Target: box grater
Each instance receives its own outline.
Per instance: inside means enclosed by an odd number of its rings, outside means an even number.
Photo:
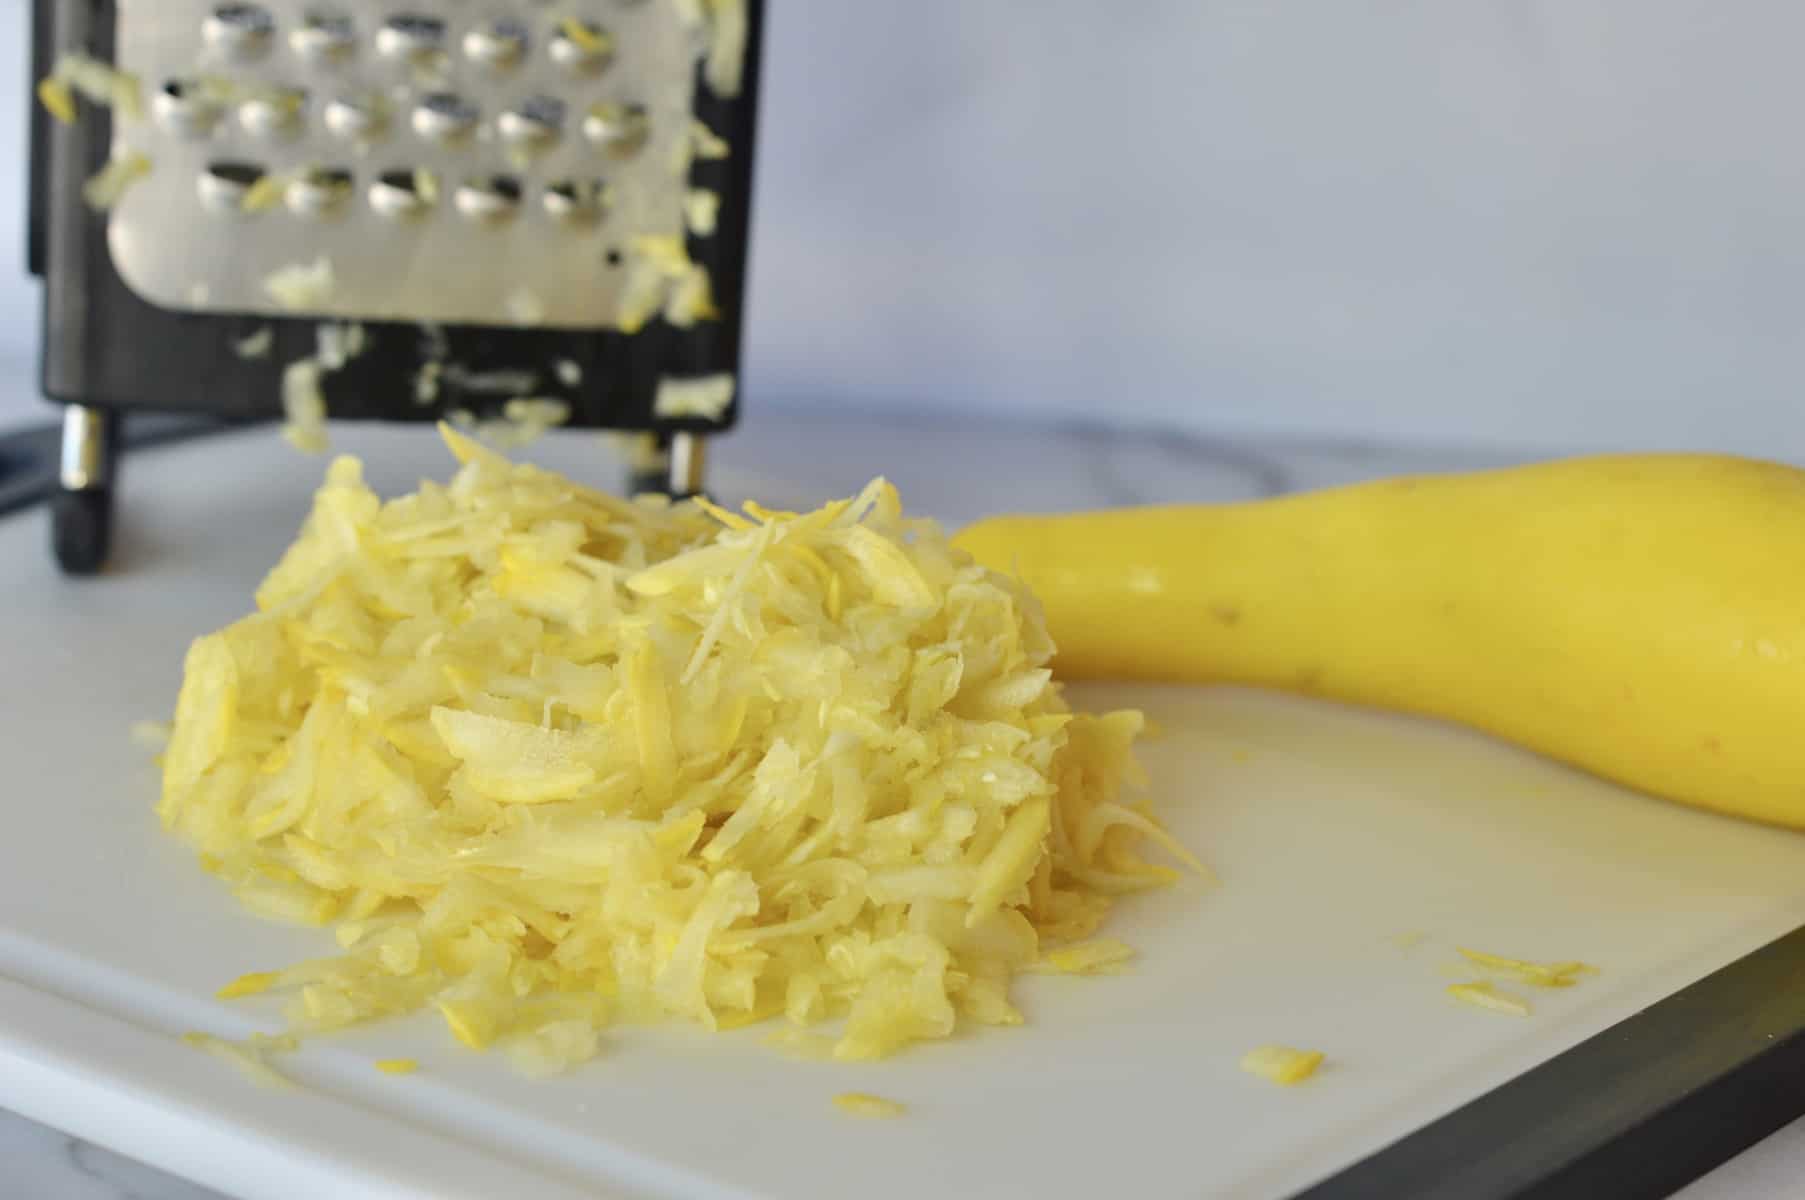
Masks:
[[[646,434],[663,486],[676,493],[700,490],[705,438],[735,421],[761,9],[759,0],[337,0],[34,0],[33,75],[44,81],[33,117],[29,268],[45,280],[43,392],[65,408],[60,491],[52,505],[53,545],[67,570],[91,572],[103,562],[111,519],[114,432],[120,412],[160,408],[248,420],[273,415],[393,420],[544,421]]]

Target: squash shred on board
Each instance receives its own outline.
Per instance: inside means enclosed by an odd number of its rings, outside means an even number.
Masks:
[[[1448,995],[1461,1002],[1476,1007],[1515,1016],[1530,1016],[1531,1008],[1527,1001],[1488,982],[1481,981],[1451,985],[1445,989]]]
[[[831,1031],[834,1057],[865,1060],[951,1033],[958,1021],[1016,1025],[1011,978],[1098,929],[1115,897],[1172,882],[1179,872],[1141,857],[1148,844],[1195,863],[1124,786],[1141,782],[1131,754],[1140,713],[1072,713],[1047,669],[1054,650],[1035,600],[1017,582],[975,565],[929,522],[907,519],[887,482],[807,514],[615,498],[503,458],[446,428],[460,471],[385,504],[365,484],[356,459],[334,461],[301,534],[256,592],[257,612],[192,644],[164,765],[161,818],[257,914],[334,927],[340,954],[247,975],[222,996],[281,995],[291,1028],[305,1034],[417,1010],[433,1011],[465,1046],[500,1049],[531,1075],[591,1058],[607,1023],[675,1018],[722,1030],[774,1017]],[[1117,943],[1090,943],[1059,970],[1099,970],[1128,957]]]
[[[902,1104],[885,1098],[863,1093],[842,1093],[833,1097],[833,1104],[842,1111],[854,1116],[877,1118],[892,1118],[904,1115],[907,1110]]]
[[[1263,1045],[1247,1053],[1240,1061],[1241,1070],[1284,1086],[1295,1085],[1312,1076],[1324,1060],[1324,1054],[1318,1051],[1307,1051],[1280,1045]]]
[[[1506,957],[1462,947],[1457,950],[1468,963],[1486,970],[1513,978],[1532,986],[1547,988],[1563,988],[1573,986],[1582,976],[1593,972],[1597,969],[1582,962],[1572,961],[1541,963]]]

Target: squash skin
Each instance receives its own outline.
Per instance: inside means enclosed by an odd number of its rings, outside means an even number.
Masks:
[[[1238,683],[1292,691],[1460,722],[1648,793],[1758,820],[1805,829],[1805,471],[1774,463],[1712,455],[1652,454],[1577,458],[1493,471],[1393,479],[1240,504],[1130,509],[986,519],[959,533],[955,543],[995,570],[1019,574],[1044,604],[1062,677]]]

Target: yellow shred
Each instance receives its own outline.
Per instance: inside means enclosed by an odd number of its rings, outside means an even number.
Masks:
[[[1530,1015],[1532,1009],[1526,1000],[1497,988],[1489,982],[1472,982],[1450,985],[1446,990],[1448,995],[1469,1005],[1511,1015],[1525,1017]]]
[[[699,321],[718,319],[721,314],[713,299],[711,276],[707,266],[691,262],[680,273],[673,277],[662,312],[666,320],[674,327],[688,329]]]
[[[36,92],[40,103],[58,122],[67,125],[73,123],[77,115],[73,92],[65,81],[52,76],[38,82]]]
[[[258,177],[246,190],[240,201],[240,209],[249,215],[270,211],[281,205],[287,193],[288,181],[277,173],[267,173]]]
[[[729,372],[694,378],[661,378],[657,385],[654,401],[654,416],[661,419],[699,418],[718,421],[731,405],[736,386],[736,377]]]
[[[753,523],[738,515],[717,505],[703,497],[696,497],[693,502],[702,510],[729,529],[742,532],[753,528]]]
[[[527,1032],[511,1036],[503,1044],[506,1053],[517,1072],[532,1078],[542,1078],[564,1072],[593,1058],[599,1050],[600,1041],[594,1020],[574,1017],[543,1023]]]
[[[435,1004],[447,1026],[460,1043],[473,1050],[483,1050],[490,1044],[500,1023],[496,1006],[475,1000],[440,999]]]
[[[1285,1086],[1297,1084],[1313,1075],[1324,1060],[1324,1053],[1317,1051],[1307,1051],[1275,1044],[1261,1046],[1247,1053],[1240,1061],[1241,1070]]]
[[[708,189],[692,188],[687,191],[684,198],[685,223],[689,231],[697,237],[709,237],[714,235],[718,227],[721,198],[717,192]]]
[[[280,978],[280,972],[255,972],[243,975],[220,988],[215,994],[218,999],[233,999],[260,994],[269,990]]]
[[[734,152],[732,147],[727,144],[727,139],[699,121],[690,120],[690,153],[703,162],[717,162]]]
[[[401,1075],[412,1074],[418,1070],[419,1064],[417,1060],[410,1058],[377,1059],[374,1063],[375,1069],[382,1073],[392,1075]]]
[[[233,348],[235,354],[242,359],[255,360],[267,358],[274,346],[275,335],[273,326],[265,325],[235,342]]]
[[[528,446],[549,430],[567,423],[572,412],[567,402],[546,397],[516,397],[505,402],[501,419],[479,422],[476,429],[483,440],[501,450]]]
[[[529,288],[519,287],[509,293],[505,300],[505,304],[510,320],[519,326],[532,327],[543,323],[546,316],[544,301]]]
[[[279,268],[263,280],[264,291],[282,307],[289,310],[316,310],[322,307],[336,289],[336,274],[330,259],[321,257],[310,263],[298,262]],[[250,201],[250,193],[246,193],[246,202]]]
[[[423,204],[428,207],[435,207],[442,195],[438,176],[433,172],[425,168],[416,168],[413,172],[412,179],[415,191]]]
[[[1582,962],[1571,961],[1546,964],[1495,955],[1461,947],[1457,950],[1468,962],[1484,969],[1509,975],[1529,985],[1547,988],[1561,988],[1573,986],[1577,981],[1577,976],[1593,972],[1594,968]]]
[[[906,1114],[905,1106],[897,1102],[866,1093],[848,1092],[833,1096],[833,1104],[842,1111],[855,1116],[869,1118],[894,1118]]]
[[[1097,939],[1058,948],[1047,952],[1039,961],[1028,969],[1043,973],[1085,975],[1115,973],[1136,956],[1133,948],[1115,939]]]
[[[796,519],[800,514],[787,511],[770,509],[752,500],[748,500],[743,503],[742,507],[745,512],[761,523],[770,523],[774,521],[783,521]]]
[[[447,428],[456,476],[385,503],[368,488],[355,458],[333,461],[300,535],[257,589],[255,613],[196,641],[189,652],[164,769],[163,820],[250,909],[279,920],[337,924],[329,957],[229,983],[222,995],[281,994],[291,1030],[307,1035],[401,1013],[434,1010],[459,1044],[500,1051],[527,1075],[551,1074],[595,1057],[607,1024],[679,1018],[715,1030],[782,1018],[847,1060],[876,1059],[966,1025],[1019,1025],[1010,982],[1026,969],[1102,972],[1127,960],[1126,946],[1093,937],[1118,895],[1163,886],[1176,872],[1140,857],[1170,836],[1122,789],[1142,782],[1132,759],[1140,713],[1073,714],[1047,668],[1054,650],[1031,596],[950,546],[933,523],[909,519],[885,481],[809,513],[616,498],[507,458]]]
[[[134,151],[126,151],[111,158],[105,166],[84,184],[83,197],[88,206],[97,211],[106,211],[115,206],[132,186],[150,174],[153,165],[149,157]]]
[[[51,75],[39,83],[37,93],[40,100],[56,119],[64,123],[72,122],[76,115],[74,95],[78,94],[95,104],[113,109],[125,120],[137,120],[143,115],[141,83],[135,74],[117,69],[86,54],[71,53],[62,55],[54,65]]]
[[[587,53],[598,54],[608,49],[610,43],[608,37],[592,29],[587,25],[573,17],[566,17],[560,23],[560,30],[568,40]]]
[[[699,120],[692,119],[688,128],[690,149],[695,159],[706,161],[715,161],[727,158],[730,154],[730,144]]]
[[[279,1088],[293,1087],[293,1081],[269,1064],[267,1058],[268,1051],[293,1049],[289,1046],[255,1039],[242,1043],[201,1032],[189,1032],[180,1036],[183,1043],[229,1063],[258,1085]]]
[[[283,437],[295,448],[305,453],[320,454],[328,450],[327,421],[328,410],[322,383],[324,370],[317,358],[309,357],[289,364],[284,368],[281,387],[281,398],[284,415]]]
[[[704,67],[704,80],[716,95],[726,98],[737,96],[742,88],[745,57],[749,34],[749,17],[745,0],[704,0],[709,41]]]
[[[637,333],[653,315],[661,314],[674,327],[689,328],[699,321],[717,319],[721,314],[713,299],[711,275],[706,267],[690,260],[682,237],[673,235],[647,235],[636,238],[630,245],[627,273],[614,322],[622,332]]]

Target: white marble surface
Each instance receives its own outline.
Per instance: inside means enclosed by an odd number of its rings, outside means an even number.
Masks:
[[[719,447],[716,478],[780,499],[849,492],[874,473],[889,473],[911,506],[956,523],[1003,508],[1047,510],[1133,503],[1229,500],[1401,472],[1480,466],[1521,457],[1498,452],[1466,452],[1327,441],[1215,438],[1186,434],[1130,434],[1076,426],[1048,430],[994,423],[966,426],[851,418],[826,410],[766,414]],[[0,1194],[63,1200],[193,1200],[217,1194],[0,1110],[0,1159],[5,1165]],[[1744,1200],[1793,1194],[1805,1171],[1804,1121],[1767,1140],[1685,1191],[1686,1200]],[[132,542],[132,523],[125,522],[124,564],[156,548]],[[182,536],[179,530],[157,530],[158,540]]]

